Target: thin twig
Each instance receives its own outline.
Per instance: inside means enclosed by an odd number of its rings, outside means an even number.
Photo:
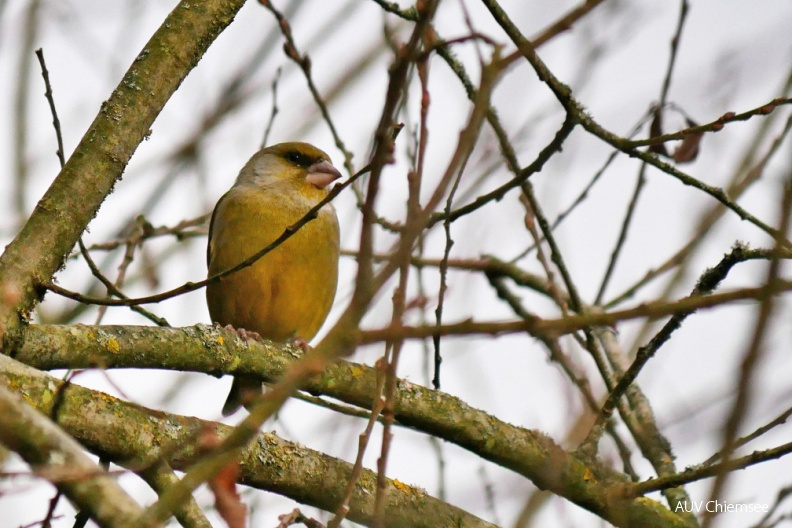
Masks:
[[[355,173],[352,163],[352,155],[346,147],[332,119],[328,108],[315,83],[311,74],[311,59],[306,55],[301,55],[297,47],[287,18],[275,8],[271,0],[260,0],[260,4],[272,13],[278,22],[281,31],[286,41],[284,48],[285,54],[298,65],[304,74],[308,87],[334,139],[336,146],[344,156],[344,165],[347,171],[351,175]]]
[[[476,322],[471,320],[465,320],[455,323],[448,323],[441,326],[402,326],[398,333],[388,326],[379,329],[361,330],[357,336],[358,344],[368,344],[381,342],[398,337],[409,339],[425,339],[437,334],[445,336],[502,335],[517,333],[527,333],[538,338],[545,337],[558,337],[590,327],[612,326],[621,321],[639,318],[646,318],[652,320],[673,315],[677,313],[715,307],[745,300],[758,300],[792,290],[792,281],[778,280],[772,285],[744,288],[706,296],[688,297],[675,301],[667,302],[659,301],[639,304],[634,307],[610,312],[590,311],[583,315],[573,315],[557,319],[543,319],[536,317],[523,321]]]
[[[604,425],[612,414],[618,401],[627,389],[634,381],[644,366],[680,326],[688,316],[694,313],[695,309],[690,310],[681,310],[674,313],[671,318],[646,346],[640,348],[632,363],[610,393],[602,407],[598,416],[583,445],[589,445],[597,441]],[[726,277],[735,264],[746,261],[746,247],[740,244],[736,244],[730,253],[724,256],[716,266],[705,271],[699,279],[696,286],[687,299],[701,298],[710,295]]]
[[[739,429],[747,414],[751,397],[754,396],[753,388],[759,363],[766,351],[764,344],[775,306],[775,296],[767,295],[761,298],[753,335],[740,366],[736,397],[723,428],[722,457],[725,464],[729,462],[736,449]],[[788,178],[784,183],[784,191],[782,197],[776,249],[780,250],[784,243],[792,214],[792,178]],[[770,289],[779,279],[782,260],[778,250],[770,260],[765,282]],[[726,470],[716,474],[710,493],[710,500],[716,500],[724,487],[729,474]],[[712,522],[713,517],[708,510],[703,517],[702,528],[707,528]]]
[[[617,264],[618,259],[625,244],[630,226],[634,217],[638,202],[645,185],[646,179],[646,164],[642,163],[640,167],[634,190],[623,219],[618,237],[615,245],[611,253],[606,271],[601,281],[599,289],[594,302],[595,305],[600,305]]]
[[[44,57],[43,50],[40,48],[35,52],[41,68],[41,72],[45,85],[45,96],[48,101],[53,120],[53,125],[55,130],[58,148],[56,152],[62,169],[65,164],[65,159],[62,135],[60,123],[55,105],[54,98]]]
[[[792,453],[792,442],[769,449],[755,452],[739,458],[734,458],[714,465],[702,466],[696,465],[676,474],[659,477],[631,485],[628,491],[629,496],[638,497],[652,492],[675,487],[743,469],[754,465],[781,458]]]
[[[733,446],[734,450],[738,449],[744,446],[778,426],[786,423],[789,417],[792,416],[792,408],[789,408],[778,416],[766,424],[758,428],[751,433],[735,441]],[[706,466],[714,464],[719,460],[722,460],[727,453],[723,451],[719,451],[703,462],[701,465]]]
[[[741,121],[746,121],[755,116],[765,116],[773,112],[777,107],[792,104],[792,97],[779,97],[755,108],[741,113],[727,112],[717,119],[707,124],[690,127],[675,132],[639,140],[630,140],[626,141],[622,144],[626,149],[647,146],[657,145],[671,141],[680,140],[690,136],[707,132],[717,132],[723,129],[726,124]]]
[[[727,209],[720,203],[712,204],[710,209],[702,215],[688,242],[678,251],[659,266],[650,270],[641,278],[621,293],[605,304],[604,308],[611,308],[636,295],[639,290],[672,269],[677,268],[676,277],[670,281],[661,297],[665,297],[678,283],[678,279],[687,273],[687,268],[681,265],[689,260],[694,251],[699,245],[701,241]],[[756,151],[765,134],[772,130],[773,116],[764,121],[752,149],[746,154],[731,178],[732,182],[727,189],[726,193],[735,200],[744,194],[752,184],[758,182],[764,172],[764,169],[780,149],[792,129],[792,115],[787,119],[781,131],[774,139],[768,149],[759,159],[755,161]],[[792,69],[786,85],[792,87]]]
[[[363,471],[363,459],[371,437],[375,423],[381,419],[381,413],[385,405],[385,401],[383,391],[384,387],[385,373],[381,363],[378,361],[377,378],[377,384],[375,394],[373,398],[374,404],[372,409],[364,432],[359,435],[357,456],[345,489],[343,497],[333,517],[328,524],[326,528],[338,528],[350,510],[350,501],[356,485]]]
[[[635,210],[646,181],[646,162],[642,162],[640,167],[635,189],[625,214],[617,241],[612,252],[594,304],[599,305],[602,301],[609,282],[627,238],[628,231],[634,217]],[[682,0],[676,29],[671,40],[670,55],[663,82],[659,101],[654,109],[655,120],[659,120],[666,104],[673,74],[682,33],[687,19],[688,7],[687,0]]]
[[[84,296],[60,287],[51,282],[46,285],[48,289],[62,296],[85,303],[110,306],[130,306],[160,302],[187,293],[198,290],[231,274],[239,271],[252,265],[261,258],[287,240],[309,222],[315,219],[320,209],[329,203],[342,191],[364,174],[368,172],[372,166],[368,165],[346,181],[336,185],[328,194],[328,195],[296,222],[285,229],[281,235],[268,245],[233,267],[218,273],[198,282],[188,282],[176,288],[150,296],[132,299],[109,299]]]
[[[756,217],[732,200],[721,188],[709,185],[679,170],[675,167],[661,160],[656,156],[633,147],[631,142],[612,133],[597,123],[586,111],[583,105],[573,97],[571,89],[562,83],[549,69],[537,54],[533,45],[521,33],[496,0],[481,0],[487,8],[530,64],[542,82],[546,84],[560,103],[571,117],[591,134],[630,156],[646,162],[685,184],[701,191],[717,200],[741,218],[757,227],[775,239],[780,235],[777,230]],[[792,246],[792,242],[783,239],[784,246]]]
[[[179,241],[195,237],[207,236],[208,230],[208,224],[211,214],[205,214],[198,217],[181,221],[173,226],[166,226],[154,227],[147,223],[143,227],[143,232],[140,236],[141,242],[154,238],[166,236],[173,236]],[[88,251],[111,251],[119,247],[128,245],[132,235],[105,242],[92,244],[86,247]],[[77,255],[76,253],[68,258],[71,258]]]
[[[126,295],[102,273],[92,258],[81,237],[78,241],[79,248],[81,253],[93,275],[105,286],[109,295],[114,295],[122,299],[129,299]],[[129,308],[147,318],[159,326],[168,327],[170,325],[166,319],[158,316],[140,306],[132,305]]]
[[[276,72],[271,85],[272,97],[272,105],[270,114],[261,144],[262,149],[268,145],[270,133],[279,110],[277,102],[278,100],[278,84],[282,71],[283,70],[279,67]]]

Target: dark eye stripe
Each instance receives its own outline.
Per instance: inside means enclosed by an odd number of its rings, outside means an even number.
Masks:
[[[308,156],[302,153],[295,151],[291,151],[286,154],[286,159],[293,163],[302,167],[306,168],[312,164],[312,159]]]

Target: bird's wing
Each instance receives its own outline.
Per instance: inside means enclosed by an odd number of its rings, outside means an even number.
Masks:
[[[225,193],[218,201],[214,209],[211,217],[208,235],[207,252],[207,267],[210,264],[212,255],[213,238],[213,230],[215,222],[216,217],[220,208],[221,204],[227,197],[229,193]]]

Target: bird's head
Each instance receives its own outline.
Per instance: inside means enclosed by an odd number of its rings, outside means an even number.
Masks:
[[[307,197],[324,197],[330,184],[342,175],[332,164],[328,155],[321,150],[307,143],[297,142],[286,142],[266,147],[254,155],[241,171],[237,180],[237,185],[253,186],[260,189],[283,190],[295,191]]]

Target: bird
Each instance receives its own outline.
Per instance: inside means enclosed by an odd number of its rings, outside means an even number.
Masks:
[[[211,320],[223,326],[232,326],[245,340],[251,335],[279,342],[307,343],[316,335],[331,309],[337,289],[340,240],[338,219],[333,205],[329,202],[320,209],[315,217],[282,243],[248,267],[209,283],[205,291]],[[326,153],[311,144],[300,142],[285,142],[266,147],[254,154],[241,170],[234,184],[218,201],[211,216],[207,252],[208,277],[235,266],[273,242],[328,195],[330,184],[341,176]],[[262,395],[262,383],[253,377],[236,376],[222,411],[226,417]]]

